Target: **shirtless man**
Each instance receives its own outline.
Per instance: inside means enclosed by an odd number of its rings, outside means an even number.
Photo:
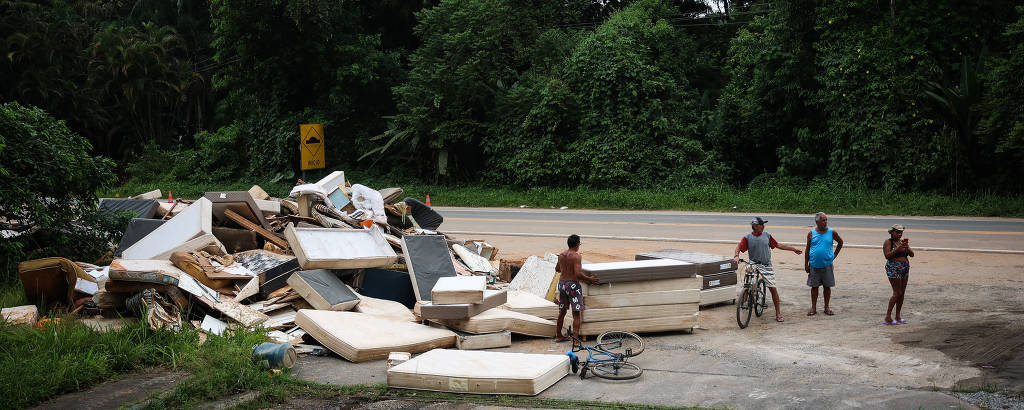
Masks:
[[[559,281],[557,287],[559,295],[559,314],[556,329],[555,342],[561,342],[567,340],[562,333],[563,321],[567,309],[571,307],[573,318],[572,332],[574,337],[579,338],[579,331],[582,319],[582,313],[585,308],[580,278],[594,284],[600,283],[596,276],[587,276],[582,269],[582,256],[578,253],[581,244],[579,235],[572,234],[567,241],[568,249],[559,254],[555,272],[560,274]]]

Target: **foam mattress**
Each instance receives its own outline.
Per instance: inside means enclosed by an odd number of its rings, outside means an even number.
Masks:
[[[296,314],[295,323],[331,351],[353,362],[361,362],[386,358],[391,351],[418,353],[437,348],[453,347],[455,343],[455,333],[446,329],[435,328],[415,323],[352,312],[327,311],[302,309]]]
[[[563,354],[538,354],[435,349],[387,370],[387,381],[389,386],[393,387],[461,393],[496,394],[537,395],[558,381],[569,373],[569,358]]]

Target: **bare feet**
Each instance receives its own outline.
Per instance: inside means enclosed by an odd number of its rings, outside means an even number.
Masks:
[[[558,343],[564,342],[568,340],[568,338],[561,336],[554,338],[554,340],[557,344]]]

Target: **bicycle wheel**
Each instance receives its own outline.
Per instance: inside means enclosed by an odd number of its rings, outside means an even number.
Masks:
[[[625,355],[622,357],[631,357],[639,355],[645,348],[645,344],[639,336],[633,333],[625,331],[607,331],[600,334],[596,340],[601,349],[605,350],[612,353]]]
[[[755,298],[754,311],[757,317],[761,317],[763,314],[766,307],[766,282],[762,279],[757,281],[757,285],[755,288],[757,292]]]
[[[604,362],[593,365],[591,370],[594,375],[602,378],[614,380],[623,380],[632,379],[638,377],[642,374],[643,370],[633,363],[614,361],[612,362]]]
[[[753,307],[753,288],[748,289],[744,289],[742,293],[739,295],[739,299],[736,305],[736,315],[737,323],[741,329],[746,328],[749,323]]]

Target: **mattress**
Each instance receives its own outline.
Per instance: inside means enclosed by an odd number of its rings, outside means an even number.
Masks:
[[[387,384],[392,387],[462,393],[536,395],[557,382],[569,373],[570,368],[568,355],[560,354],[539,354],[435,349],[387,370]]]
[[[386,358],[390,352],[397,351],[417,353],[437,348],[452,347],[455,343],[455,334],[451,330],[435,328],[415,323],[352,312],[343,312],[302,309],[296,314],[295,323],[327,348],[351,362],[361,362]]]

